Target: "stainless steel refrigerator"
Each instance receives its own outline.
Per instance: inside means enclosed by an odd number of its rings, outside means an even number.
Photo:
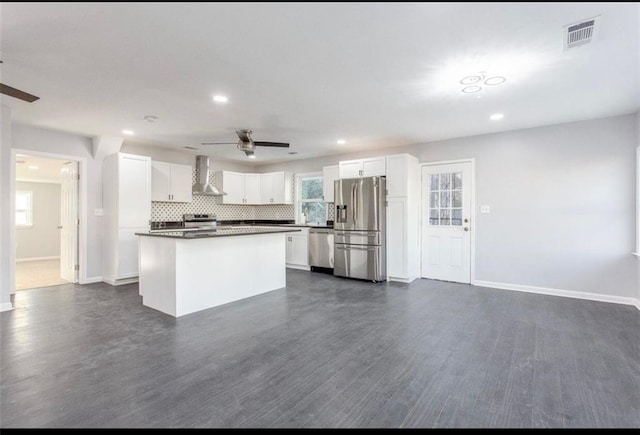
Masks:
[[[369,280],[376,282],[386,280],[386,239],[385,235],[386,221],[386,179],[382,177],[368,177],[353,179],[339,179],[334,182],[335,204],[334,237],[334,275]]]

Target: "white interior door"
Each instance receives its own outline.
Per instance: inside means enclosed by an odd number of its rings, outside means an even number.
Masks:
[[[427,165],[422,168],[422,277],[426,278],[466,283],[470,283],[471,279],[470,267],[471,261],[471,240],[470,233],[472,229],[471,223],[471,162]]]
[[[61,214],[60,235],[61,239],[60,268],[61,278],[74,283],[78,282],[78,270],[75,268],[78,263],[78,231],[79,227],[78,222],[78,162],[69,162],[61,173]]]

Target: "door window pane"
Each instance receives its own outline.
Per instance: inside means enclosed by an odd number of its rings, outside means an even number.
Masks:
[[[440,225],[443,226],[449,226],[450,224],[450,210],[448,209],[440,209]]]
[[[15,225],[19,227],[22,226],[33,226],[32,218],[33,214],[32,191],[16,191],[15,200]]]
[[[430,209],[429,224],[432,225],[438,225],[439,221],[439,210],[437,209]]]
[[[435,208],[439,207],[439,196],[438,192],[432,192],[430,195],[430,206],[431,208]]]
[[[450,207],[450,192],[446,191],[448,192],[440,192],[440,207],[443,208]]]
[[[450,189],[451,181],[450,183],[451,178],[451,174],[450,173],[446,173],[444,174],[440,174],[440,190],[448,190]]]
[[[462,173],[460,172],[453,174],[453,189],[456,190],[462,190]]]
[[[462,191],[455,191],[453,192],[452,193],[452,207],[462,207]]]
[[[462,224],[462,209],[454,209],[456,208],[452,209],[451,221],[451,225],[457,226],[461,226]]]
[[[439,184],[438,179],[438,174],[432,174],[430,177],[430,188],[433,192],[433,190],[438,190]]]

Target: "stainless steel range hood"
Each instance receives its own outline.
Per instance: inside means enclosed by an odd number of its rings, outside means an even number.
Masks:
[[[226,194],[225,192],[221,192],[214,186],[209,183],[209,156],[198,155],[196,158],[196,181],[192,189],[192,193],[197,195],[221,196]]]

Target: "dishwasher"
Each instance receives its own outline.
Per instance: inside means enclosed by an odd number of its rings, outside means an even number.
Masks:
[[[334,230],[330,228],[315,228],[311,227],[309,231],[309,261],[312,272],[320,272],[333,274],[334,262]]]

